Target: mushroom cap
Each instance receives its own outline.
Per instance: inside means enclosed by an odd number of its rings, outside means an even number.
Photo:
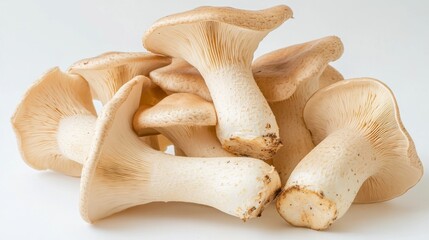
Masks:
[[[256,11],[239,9],[228,7],[222,7],[204,6],[180,13],[175,14],[164,17],[155,22],[148,31],[144,34],[144,42],[148,41],[151,35],[163,28],[173,27],[179,25],[198,23],[203,22],[217,22],[231,25],[246,29],[257,31],[269,31],[279,26],[286,20],[292,16],[292,10],[288,7],[284,5],[279,5],[270,8]]]
[[[203,46],[209,46],[220,51],[228,51],[223,41],[223,47],[217,46],[221,40],[232,33],[222,32],[221,26],[227,26],[231,29],[235,29],[250,32],[252,31],[262,33],[261,37],[265,36],[267,33],[280,25],[285,21],[292,16],[292,10],[284,4],[270,8],[257,11],[244,10],[227,7],[213,7],[207,6],[180,13],[167,16],[156,21],[144,35],[143,40],[143,44],[146,49],[152,52],[161,53],[175,57],[181,57],[181,55],[194,55],[202,57],[208,57],[213,62],[218,62],[215,56],[207,56],[210,55],[218,55],[213,53],[208,53]],[[216,23],[219,25],[201,25],[200,36],[191,37],[195,33],[186,29],[204,23]],[[201,39],[198,44],[204,49],[196,49],[196,45],[189,38]],[[243,49],[246,55],[252,56],[253,52],[250,50]],[[182,45],[180,48],[174,47],[178,44],[190,45],[187,47]],[[165,41],[175,41],[179,41],[174,44],[169,44]],[[168,38],[164,36],[174,36],[174,39]],[[231,40],[231,45],[238,44]],[[193,53],[185,49],[191,48]],[[207,37],[211,41],[204,41]],[[189,62],[195,66],[196,62]],[[188,62],[193,57],[189,57]],[[211,34],[211,36],[206,35]]]
[[[214,107],[212,103],[206,101],[199,96],[187,93],[175,93],[163,99],[156,105],[152,107],[146,105],[140,106],[134,117],[134,123],[133,123],[135,131],[140,135],[144,130],[146,128],[168,127],[175,126],[213,126],[217,124],[216,115]]]
[[[160,55],[149,53],[113,52],[108,52],[98,56],[81,60],[73,64],[68,70],[68,72],[81,75],[89,84],[94,98],[100,100],[105,104],[116,92],[123,84],[130,80],[135,76],[140,75],[148,76],[152,70],[165,66],[171,63],[171,58]]]
[[[343,45],[340,39],[335,36],[330,36],[308,42],[291,46],[273,51],[258,58],[253,62],[252,67],[254,77],[263,94],[269,102],[275,102],[287,99],[294,93],[298,85],[310,79],[316,79],[323,70],[328,66],[329,62],[337,60],[343,53]]]
[[[76,71],[77,72],[83,70],[101,70],[118,67],[128,64],[137,63],[141,63],[146,62],[146,68],[155,68],[150,64],[161,65],[167,65],[171,63],[171,59],[167,57],[160,55],[151,53],[143,52],[107,52],[97,56],[89,58],[83,59],[73,64],[68,70],[72,72]],[[149,73],[151,70],[146,70],[145,72]]]
[[[46,72],[26,93],[17,108],[11,120],[18,142],[19,149],[24,160],[30,167],[40,170],[50,169],[67,175],[76,176],[80,176],[82,167],[79,163],[65,157],[60,150],[57,139],[57,132],[60,121],[65,118],[76,115],[87,115],[96,116],[96,112],[93,105],[89,87],[87,82],[78,75],[62,73],[59,68],[55,67]]]
[[[339,81],[344,80],[344,78],[340,72],[333,67],[329,65],[325,68],[325,69],[322,74],[319,78],[319,88],[323,88],[327,86],[331,85]]]
[[[111,209],[113,202],[105,201],[98,195],[109,195],[105,189],[99,189],[106,185],[106,181],[110,182],[109,187],[121,189],[126,180],[137,176],[132,175],[137,168],[139,168],[139,177],[148,177],[150,172],[150,166],[141,166],[127,165],[126,160],[120,164],[117,162],[124,159],[118,159],[118,155],[124,155],[132,159],[137,156],[130,156],[120,147],[128,142],[141,142],[136,135],[132,135],[132,115],[138,107],[142,88],[143,81],[148,79],[143,76],[137,76],[130,81],[126,83],[120,88],[112,99],[104,106],[103,111],[97,120],[93,143],[92,143],[87,160],[82,171],[80,194],[81,194],[80,205],[81,216],[87,221],[91,222],[96,219],[99,219],[121,210],[117,208]],[[133,141],[129,138],[136,138]],[[146,164],[142,160],[142,165]],[[141,181],[147,181],[147,178]],[[122,198],[120,199],[126,201],[126,199]],[[115,181],[110,180],[115,179]]]
[[[184,60],[175,57],[170,65],[155,70],[150,73],[150,77],[157,85],[161,87],[164,91],[172,93],[178,92],[185,93],[190,93],[195,94],[203,98],[208,101],[212,101],[210,93],[205,82],[203,78],[197,69],[188,63]]]
[[[356,197],[355,202],[364,203],[384,201],[394,198],[404,193],[418,182],[423,173],[423,167],[418,157],[412,140],[402,124],[394,95],[387,86],[378,80],[367,78],[359,78],[345,81],[341,81],[320,90],[309,99],[305,107],[303,115],[306,124],[312,135],[314,144],[320,143],[324,138],[337,129],[351,128],[357,134],[361,134],[371,143],[376,154],[376,160],[380,162],[382,166],[378,173],[370,177],[362,186]]]

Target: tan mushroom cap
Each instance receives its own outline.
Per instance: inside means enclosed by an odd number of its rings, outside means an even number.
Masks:
[[[50,169],[67,175],[76,176],[80,176],[82,165],[64,156],[60,150],[57,139],[57,132],[60,121],[65,118],[76,115],[81,115],[96,116],[96,112],[93,105],[89,87],[87,82],[78,75],[70,74],[65,74],[56,67],[51,69],[42,76],[26,93],[17,108],[11,120],[16,135],[18,140],[18,145],[22,156],[25,162],[33,168],[40,170]]]
[[[89,84],[94,98],[100,100],[103,104],[107,103],[123,84],[130,80],[135,76],[140,75],[148,76],[151,71],[169,64],[172,60],[170,58],[160,55],[149,53],[110,52],[108,52],[101,55],[91,58],[81,60],[75,63],[69,68],[69,72],[81,75]]]
[[[375,149],[377,161],[384,166],[377,172],[363,183],[356,197],[355,202],[362,203],[380,202],[392,199],[403,194],[420,180],[423,173],[423,166],[417,154],[413,141],[404,127],[401,120],[396,100],[391,90],[383,83],[377,80],[368,78],[361,78],[339,82],[319,91],[308,101],[304,111],[304,119],[312,134],[314,143],[318,144],[331,133],[338,129],[351,127],[356,132],[362,133]]]
[[[275,102],[287,99],[292,95],[300,84],[314,78],[315,74],[319,74],[324,71],[329,62],[337,60],[342,54],[344,49],[341,40],[335,36],[330,36],[312,41],[276,50],[266,54],[258,58],[253,62],[252,67],[253,72],[256,82],[264,95],[269,102]],[[331,68],[326,71],[331,71]]]
[[[236,26],[245,29],[260,31],[266,31],[277,27],[283,23],[284,21],[292,16],[292,11],[289,7],[282,5],[257,11],[245,10],[228,7],[220,7],[204,6],[188,11],[167,16],[158,20],[145,34],[144,41],[150,41],[150,35],[162,28],[166,28],[177,25],[198,23],[204,21],[218,22]],[[154,51],[150,48],[146,48],[150,51]]]
[[[158,104],[152,107],[145,106],[141,106],[137,112],[134,119],[134,128],[138,135],[145,128],[165,127],[176,126],[212,126],[216,125],[216,114],[212,103],[210,103],[195,95],[186,93],[177,93],[169,96],[160,101]]]
[[[319,78],[319,88],[323,88],[333,84],[344,79],[343,75],[337,70],[333,67],[329,65],[325,68],[325,69],[322,74]]]
[[[159,86],[168,93],[191,93],[199,96],[203,98],[208,101],[212,101],[209,91],[205,83],[203,78],[196,68],[191,65],[184,60],[175,57],[170,65],[155,70],[150,73],[150,78]]]

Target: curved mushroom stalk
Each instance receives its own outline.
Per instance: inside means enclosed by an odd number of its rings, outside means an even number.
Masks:
[[[89,147],[89,142],[81,140],[76,131],[80,131],[80,134],[89,138],[92,136],[96,116],[96,112],[93,105],[89,87],[87,82],[78,75],[70,74],[65,74],[55,67],[44,74],[27,92],[23,98],[11,120],[17,137],[20,151],[25,162],[32,167],[39,170],[51,169],[67,175],[76,176],[80,176],[83,162]],[[76,128],[77,124],[83,124],[81,128]]]
[[[81,214],[86,221],[92,222],[133,206],[158,201],[178,201],[189,202],[207,205],[244,220],[258,216],[266,204],[274,198],[276,192],[280,186],[280,180],[274,168],[260,160],[240,157],[234,158],[187,158],[173,156],[156,151],[144,144],[133,131],[132,118],[138,107],[142,84],[141,79],[136,79],[125,84],[117,93],[117,97],[106,105],[103,114],[99,118],[94,139],[88,159],[82,172],[81,191]]]
[[[170,58],[164,56],[148,53],[136,53],[114,52],[108,52],[99,56],[81,60],[75,63],[69,68],[68,72],[81,75],[89,84],[94,98],[100,100],[104,106],[109,101],[122,85],[136,76],[140,75],[149,76],[150,71],[167,65],[171,62]]]
[[[423,169],[411,139],[402,125],[394,96],[388,88],[380,82],[370,79],[354,79],[334,84],[315,93],[304,108],[304,119],[313,136],[313,141],[318,145],[306,156],[300,162],[292,173],[277,202],[278,211],[284,219],[293,225],[317,229],[326,229],[336,220],[342,217],[355,199],[359,202],[375,202],[388,200],[404,193],[419,181],[423,173]]]
[[[173,57],[182,58],[197,68],[203,77],[209,90],[215,106],[218,119],[217,135],[223,147],[232,153],[266,159],[271,158],[282,145],[278,136],[278,127],[274,116],[267,102],[255,82],[251,69],[251,63],[254,52],[262,39],[270,32],[292,16],[292,11],[287,6],[278,6],[260,11],[248,11],[231,8],[211,7],[202,7],[186,12],[168,16],[159,20],[145,33],[143,41],[145,48],[153,52],[165,54]]]
[[[273,158],[273,163],[279,173],[283,184],[285,184],[292,171],[303,157],[314,148],[310,133],[303,120],[302,115],[305,104],[312,94],[319,89],[319,82],[323,82],[323,84],[340,80],[342,76],[330,67],[328,67],[329,62],[336,60],[342,55],[343,47],[341,40],[337,37],[331,36],[277,50],[262,56],[255,60],[253,64],[253,70],[256,81],[267,99],[280,127],[280,136],[284,145]]]
[[[148,129],[154,129],[171,140],[173,144],[182,150],[186,156],[193,157],[231,157],[235,155],[224,150],[216,136],[215,128],[216,122],[216,114],[212,103],[207,102],[201,98],[195,95],[187,93],[177,93],[169,96],[160,101],[157,105],[153,106],[141,105],[134,117],[133,125],[135,130],[139,136],[143,136],[149,134]]]

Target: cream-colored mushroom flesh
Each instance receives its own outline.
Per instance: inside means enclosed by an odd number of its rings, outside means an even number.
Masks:
[[[18,140],[18,145],[22,156],[25,162],[32,167],[39,170],[44,170],[49,169],[73,176],[80,176],[82,167],[80,163],[84,161],[86,152],[89,150],[89,143],[91,138],[96,117],[96,113],[93,105],[89,87],[86,81],[77,75],[63,73],[56,67],[45,73],[27,92],[23,98],[11,120]],[[88,136],[83,139],[82,136]]]
[[[148,129],[154,129],[170,139],[174,145],[182,150],[186,156],[195,157],[212,157],[235,156],[223,149],[216,135],[214,126],[216,125],[216,115],[214,107],[212,103],[206,101],[199,96],[188,93],[175,93],[165,98],[156,105],[152,107],[145,105],[140,106],[134,117],[134,128],[138,135],[145,135]]]
[[[89,84],[94,98],[99,100],[105,105],[113,96],[123,84],[130,80],[135,76],[140,75],[149,76],[150,71],[167,65],[171,62],[170,58],[156,54],[146,53],[109,52],[96,57],[81,60],[75,63],[69,68],[69,72],[81,75]]]
[[[324,229],[343,216],[354,200],[361,203],[368,203],[388,200],[403,194],[418,182],[422,175],[423,169],[412,140],[401,123],[399,112],[394,96],[388,87],[382,83],[373,79],[364,78],[338,82],[316,92],[308,101],[304,110],[304,119],[307,126],[310,130],[316,147],[300,162],[292,173],[277,202],[278,211],[284,219],[293,225],[317,229]]]
[[[107,104],[98,120],[103,124],[97,124],[96,130],[88,159],[82,171],[80,208],[82,217],[88,222],[92,222],[133,206],[153,202],[183,201],[207,205],[244,220],[258,216],[266,204],[272,200],[280,185],[279,177],[273,167],[260,160],[242,157],[226,158],[186,158],[169,155],[152,149],[142,142],[134,132],[132,120],[135,113],[138,109],[142,84],[140,80],[133,80],[125,84],[118,92],[116,98]]]
[[[271,158],[281,146],[278,134],[278,127],[271,109],[254,81],[251,69],[251,64],[254,52],[263,38],[270,32],[292,16],[292,10],[286,6],[277,6],[268,9],[257,11],[249,11],[223,7],[201,7],[190,11],[168,16],[157,21],[144,35],[143,43],[146,49],[153,52],[184,59],[196,68],[202,75],[210,92],[218,116],[217,135],[223,147],[233,153],[265,159]]]
[[[262,56],[255,60],[253,64],[253,70],[256,81],[261,88],[267,99],[275,102],[270,102],[270,106],[277,120],[280,130],[280,136],[284,145],[273,158],[273,163],[281,178],[283,184],[285,184],[291,172],[302,158],[314,147],[310,133],[306,127],[302,117],[302,112],[305,104],[312,94],[319,89],[319,82],[321,81],[329,63],[339,58],[343,51],[343,46],[341,40],[337,37],[331,36],[312,41],[280,49]],[[324,75],[332,76],[334,74],[329,73]]]
[[[150,73],[150,78],[159,86],[168,93],[191,93],[199,96],[208,101],[212,101],[209,91],[205,83],[203,78],[200,74],[197,69],[182,59],[174,58],[171,64],[169,65],[155,70]]]

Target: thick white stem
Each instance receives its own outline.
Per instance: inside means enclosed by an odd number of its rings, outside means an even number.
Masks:
[[[71,160],[75,161],[79,163],[84,164],[93,139],[92,136],[93,136],[97,117],[93,115],[76,115],[68,117],[62,119],[59,124],[57,134],[57,138],[58,146],[63,155]]]
[[[217,139],[214,127],[206,126],[175,126],[171,127],[156,128],[155,129],[172,141],[172,143],[184,152],[186,156],[191,157],[232,157],[236,155],[230,153],[223,149],[218,139]]]
[[[217,134],[224,148],[231,152],[241,155],[246,155],[263,159],[269,159],[276,153],[281,144],[279,138],[279,130],[274,116],[266,100],[257,85],[253,77],[250,67],[244,67],[240,65],[233,65],[229,66],[224,66],[219,69],[202,70],[202,74],[209,89],[216,109],[218,119]]]
[[[275,196],[276,191],[280,185],[280,181],[278,175],[272,167],[263,162],[253,159],[237,157],[238,158],[187,158],[155,153],[157,160],[152,169],[152,177],[149,189],[145,188],[144,195],[152,197],[152,201],[156,201],[171,202],[171,201],[196,203],[213,207],[231,215],[236,216],[244,220],[258,216],[262,211],[265,205],[271,201]],[[147,197],[142,200],[146,202]]]
[[[278,210],[284,219],[293,225],[307,227],[315,229],[324,229],[328,227],[337,219],[343,216],[350,206],[363,183],[379,169],[380,164],[370,142],[367,139],[354,129],[342,129],[332,133],[320,143],[300,162],[292,173],[277,203]]]

